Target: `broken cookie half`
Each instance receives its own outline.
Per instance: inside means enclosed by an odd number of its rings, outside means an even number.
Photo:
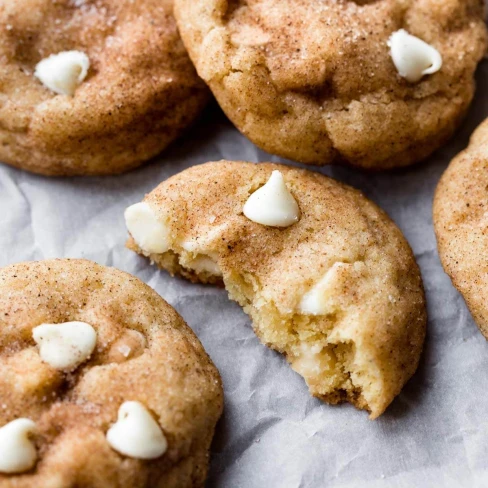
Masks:
[[[193,167],[163,182],[142,201],[128,208],[125,215],[130,237],[128,247],[149,259],[173,275],[181,275],[195,282],[224,284],[231,298],[239,303],[250,316],[256,333],[264,344],[284,354],[294,370],[303,376],[313,395],[333,404],[347,401],[370,412],[371,419],[381,415],[417,368],[425,336],[426,308],[421,276],[410,247],[400,231],[383,211],[357,191],[320,174],[276,164],[220,161]]]

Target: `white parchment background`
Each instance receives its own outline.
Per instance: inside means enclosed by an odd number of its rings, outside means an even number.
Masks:
[[[179,311],[198,336],[221,372],[225,389],[225,412],[218,426],[212,450],[212,463],[208,486],[221,488],[388,487],[488,487],[488,344],[474,324],[460,295],[455,291],[440,265],[432,225],[431,208],[434,188],[452,156],[465,147],[472,131],[488,114],[488,96],[482,96],[488,84],[488,64],[485,60],[478,71],[478,93],[469,115],[461,129],[449,144],[424,163],[402,171],[372,175],[342,168],[326,168],[323,172],[361,189],[388,212],[403,231],[413,248],[422,271],[428,300],[429,318],[427,341],[419,370],[382,417],[375,421],[368,421],[367,414],[347,405],[332,407],[310,397],[302,379],[290,369],[282,357],[261,345],[254,335],[248,318],[237,305],[229,301],[224,290],[191,284],[158,271],[147,262],[124,248],[126,233],[123,217],[125,207],[138,201],[164,179],[192,165],[223,158],[255,161],[278,160],[259,150],[238,133],[215,106],[209,107],[198,124],[167,152],[150,164],[123,176],[100,178],[47,179],[0,165],[0,265],[56,257],[82,257],[130,272],[148,283]]]

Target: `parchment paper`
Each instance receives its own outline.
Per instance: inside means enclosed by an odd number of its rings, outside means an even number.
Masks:
[[[378,174],[367,174],[343,168],[327,168],[320,171],[361,189],[388,212],[403,231],[413,248],[423,274],[429,309],[428,337],[419,370],[382,417],[375,421],[368,420],[367,414],[347,405],[333,407],[311,398],[302,378],[291,370],[283,357],[261,345],[253,332],[248,318],[237,305],[229,301],[224,290],[190,283],[170,277],[123,247],[127,236],[122,213],[127,206],[138,201],[164,179],[192,165],[222,158],[256,161],[279,160],[262,152],[238,133],[215,105],[209,107],[198,124],[170,149],[153,162],[126,175],[102,178],[47,179],[0,165],[0,265],[56,257],[82,257],[130,272],[145,281],[179,311],[198,336],[220,371],[225,386],[225,413],[218,427],[212,450],[212,462],[208,486],[221,488],[390,487],[488,487],[488,344],[476,327],[460,295],[455,291],[440,265],[432,226],[431,207],[434,189],[450,158],[466,146],[471,131],[488,115],[488,62],[484,61],[478,72],[478,92],[467,119],[453,140],[426,162],[402,171]]]

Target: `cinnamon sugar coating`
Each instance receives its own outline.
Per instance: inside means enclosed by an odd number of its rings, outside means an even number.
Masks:
[[[385,169],[408,165],[424,159],[447,140],[460,122],[473,97],[475,69],[486,49],[486,29],[483,17],[484,0],[175,0],[175,13],[183,40],[200,75],[209,85],[222,108],[240,131],[264,150],[280,156],[311,164],[344,163],[368,169]],[[438,49],[443,59],[442,70],[412,84],[400,77],[392,61],[387,42],[392,33],[403,28]]]
[[[199,341],[177,313],[153,290],[133,276],[115,269],[101,266],[89,261],[64,259],[15,264],[0,270],[0,426],[20,417],[28,417],[37,423],[38,433],[33,437],[40,457],[34,469],[22,475],[0,475],[0,488],[78,487],[103,488],[203,487],[208,467],[208,452],[216,423],[221,414],[223,397],[220,376]],[[107,430],[117,419],[118,408],[126,401],[139,401],[150,411],[161,427],[168,442],[168,450],[161,458],[151,461],[142,461],[120,455],[109,446],[105,437]],[[31,330],[41,323],[61,323],[68,321],[85,321],[97,331],[97,346],[90,359],[69,375],[42,363]]]
[[[486,296],[488,289],[488,266],[486,260],[488,253],[488,120],[485,120],[472,135],[469,146],[454,158],[443,175],[436,190],[433,208],[433,217],[440,258],[445,271],[450,277],[454,285],[463,296],[482,334],[488,339],[488,307]]]
[[[135,0],[122,2],[118,0],[1,0],[0,6],[0,161],[31,171],[48,175],[99,175],[119,173],[138,166],[164,149],[198,116],[208,97],[206,87],[196,74],[180,39],[172,12],[172,0]],[[44,86],[33,74],[37,63],[52,54],[75,49],[86,54],[91,64],[88,75],[72,97],[57,95]]]
[[[239,303],[250,316],[256,333],[264,344],[284,354],[295,370],[303,376],[312,394],[329,403],[352,402],[356,407],[370,411],[372,419],[381,415],[417,368],[424,341],[426,322],[426,305],[420,273],[411,250],[402,234],[387,215],[358,191],[319,174],[282,165],[222,161],[195,166],[164,181],[144,199],[168,231],[168,251],[160,254],[148,254],[151,260],[172,274],[179,274],[196,281],[224,284],[231,298]],[[267,182],[273,170],[281,171],[288,188],[299,205],[301,216],[298,222],[286,228],[267,227],[252,221],[243,215],[243,207],[250,194]],[[309,300],[304,308],[304,295],[315,289],[319,301]],[[131,237],[127,247],[145,255]],[[215,265],[204,270],[198,265],[213,260]],[[216,264],[222,276],[212,274]]]

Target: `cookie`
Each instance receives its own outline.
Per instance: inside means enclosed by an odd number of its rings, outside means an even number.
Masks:
[[[488,222],[487,210],[488,206],[488,120],[485,120],[473,134],[468,148],[454,158],[443,175],[436,190],[433,208],[433,218],[440,259],[445,271],[450,277],[454,286],[459,290],[483,335],[488,339],[488,306],[486,302],[486,292],[488,292],[488,279],[485,258],[488,252],[488,237],[486,233]]]
[[[415,0],[407,2],[398,0],[231,0],[175,0],[175,13],[182,38],[200,75],[210,87],[222,108],[240,131],[265,151],[309,164],[345,163],[367,169],[386,169],[408,165],[424,159],[448,139],[460,122],[473,97],[475,68],[485,52],[486,38],[482,0]]]
[[[172,0],[137,0],[121,2],[117,0],[17,0],[0,2],[0,106],[0,160],[16,167],[47,175],[102,175],[118,173],[134,168],[162,151],[193,122],[207,101],[209,91],[198,77],[180,39],[172,12]]]
[[[103,267],[89,261],[64,259],[16,264],[0,270],[0,396],[0,488],[75,487],[105,488],[166,487],[203,487],[208,465],[208,454],[216,423],[222,411],[222,387],[218,372],[196,337],[178,314],[153,290],[133,276],[115,269]]]
[[[127,247],[145,256],[170,273],[180,275],[196,282],[224,284],[231,298],[239,303],[252,320],[255,332],[264,344],[284,354],[294,370],[303,376],[312,394],[331,404],[347,401],[377,417],[382,413],[416,370],[423,345],[426,323],[425,299],[420,274],[411,250],[400,231],[384,212],[357,191],[320,174],[276,164],[221,161],[195,166],[163,182],[141,202],[128,208],[124,214],[131,236]]]

